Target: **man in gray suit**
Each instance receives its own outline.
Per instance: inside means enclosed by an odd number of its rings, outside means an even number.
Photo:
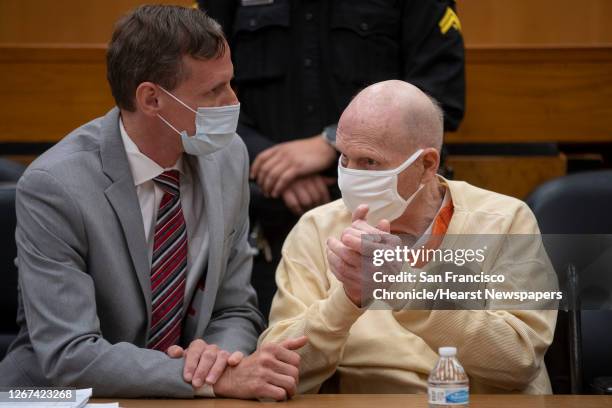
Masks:
[[[292,339],[255,351],[258,336],[264,325],[250,281],[252,252],[248,244],[248,160],[245,146],[235,132],[240,107],[230,84],[233,73],[230,52],[219,25],[197,9],[166,6],[142,6],[122,19],[117,25],[107,52],[107,76],[118,107],[77,129],[36,160],[19,181],[17,195],[17,230],[20,306],[17,318],[22,330],[0,366],[0,386],[60,386],[93,387],[95,396],[134,397],[175,397],[214,396],[283,399],[294,395],[300,359],[295,350],[305,344],[306,338]]]

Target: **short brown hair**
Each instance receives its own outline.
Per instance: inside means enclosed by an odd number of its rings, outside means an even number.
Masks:
[[[198,59],[209,59],[221,57],[225,51],[225,42],[222,29],[217,22],[198,9],[177,6],[155,5],[145,5],[137,8],[119,20],[115,27],[107,52],[107,77],[113,97],[120,108],[130,111],[135,111],[134,98],[136,89],[141,82],[149,81],[158,84],[169,90],[174,89],[187,74],[182,63],[182,56],[188,55]]]

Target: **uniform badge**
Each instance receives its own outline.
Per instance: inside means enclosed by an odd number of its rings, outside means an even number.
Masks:
[[[458,17],[451,7],[447,7],[444,15],[438,24],[441,32],[444,36],[451,28],[454,28],[461,33],[461,25],[460,21]]]
[[[270,5],[269,4],[274,4],[274,0],[241,0],[241,5],[246,7],[247,6]]]

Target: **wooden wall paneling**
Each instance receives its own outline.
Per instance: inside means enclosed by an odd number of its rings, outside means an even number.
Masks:
[[[473,48],[466,50],[466,69],[467,95],[466,116],[458,132],[449,133],[446,140],[450,142],[481,142],[590,141],[612,141],[612,47],[592,47]]]
[[[107,43],[110,38],[116,20],[134,8],[142,4],[174,4],[186,6],[194,5],[195,0],[158,0],[154,1],[138,0],[92,0],[88,1],[78,0],[29,1],[19,0],[0,0],[0,43],[18,43],[27,44],[50,43],[85,43],[90,44]]]
[[[612,43],[612,32],[609,28],[609,22],[612,17],[612,0],[457,0],[458,13],[461,20],[467,46],[480,45],[497,46],[521,44],[526,45],[573,45],[582,44],[595,45]],[[144,0],[92,0],[85,2],[81,0],[29,1],[19,0],[1,0],[0,5],[0,43],[75,43],[106,43],[110,36],[114,22],[122,15],[138,5],[152,2]],[[152,3],[177,4],[187,6],[195,4],[194,0],[159,0]]]
[[[446,141],[455,143],[474,142],[534,142],[538,141],[591,142],[612,141],[612,47],[536,48],[519,49],[479,48],[467,50],[467,111],[465,119],[458,132],[447,135]],[[0,141],[55,141],[77,126],[104,113],[114,104],[105,77],[105,49],[103,45],[42,46],[0,45]]]
[[[462,180],[479,187],[518,198],[523,199],[538,186],[547,181],[566,174],[567,162],[564,154],[555,156],[449,156],[447,164],[454,169],[454,179]]]
[[[557,46],[580,45],[599,45],[612,43],[612,30],[610,30],[610,21],[612,17],[612,1],[607,0],[476,0],[457,0],[458,14],[462,24],[465,41],[468,46],[546,45]]]
[[[105,58],[105,46],[40,47],[6,46],[0,48],[0,123],[0,140],[15,142],[33,142],[56,141],[78,126],[103,114],[114,105],[106,79]]]

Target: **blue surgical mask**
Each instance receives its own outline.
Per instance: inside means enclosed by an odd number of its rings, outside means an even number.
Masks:
[[[195,113],[195,126],[196,130],[194,135],[188,135],[185,130],[180,131],[159,114],[158,117],[168,126],[181,136],[183,147],[185,152],[192,155],[205,155],[213,153],[229,145],[236,132],[240,110],[240,104],[230,105],[218,107],[198,107],[196,111],[186,104],[174,95],[160,86],[161,89],[186,108]]]

